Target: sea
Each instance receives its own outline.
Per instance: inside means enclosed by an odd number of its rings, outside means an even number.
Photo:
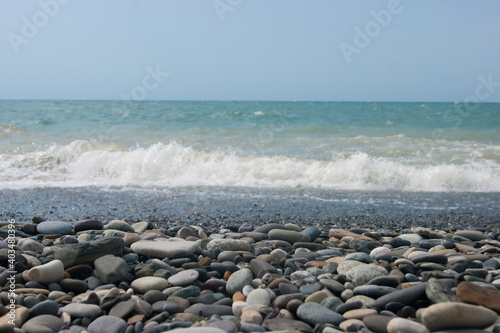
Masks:
[[[99,202],[99,196],[120,195],[161,198],[175,205],[194,198],[208,210],[218,209],[238,197],[242,204],[233,213],[249,211],[248,205],[275,202],[269,209],[274,216],[311,214],[311,207],[327,207],[328,214],[346,216],[387,209],[404,213],[457,212],[498,218],[500,191],[500,103],[354,102],[171,101],[1,100],[0,105],[0,188],[3,215],[44,213],[44,202],[37,201],[37,193],[46,198],[49,193],[57,193],[63,202],[66,193],[92,193],[90,201]],[[193,207],[187,209],[181,205],[175,218],[181,218],[184,211],[193,212]],[[19,203],[27,192],[32,204]],[[67,214],[70,207],[59,212]]]

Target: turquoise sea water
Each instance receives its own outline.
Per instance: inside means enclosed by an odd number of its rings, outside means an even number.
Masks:
[[[500,192],[500,104],[419,103],[331,102],[237,102],[191,101],[0,101],[0,189],[20,189],[44,187],[73,188],[77,187],[161,189],[191,186],[200,187],[303,188],[345,190],[392,190],[414,192]]]

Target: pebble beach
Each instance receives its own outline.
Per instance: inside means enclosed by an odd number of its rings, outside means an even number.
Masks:
[[[436,228],[416,226],[397,228],[350,227],[310,223],[242,222],[237,224],[155,223],[148,221],[103,220],[93,219],[58,221],[35,216],[28,222],[15,226],[15,237],[11,236],[5,223],[0,232],[1,287],[0,332],[90,332],[150,333],[173,331],[180,333],[292,332],[336,333],[341,332],[500,332],[500,234],[498,228]],[[8,269],[10,248],[15,250],[14,272]]]

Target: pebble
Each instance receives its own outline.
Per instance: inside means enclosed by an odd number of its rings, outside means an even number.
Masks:
[[[195,242],[172,238],[171,239],[159,241],[140,241],[136,242],[131,245],[131,250],[140,255],[160,258],[162,259],[166,257],[171,258],[185,257],[192,254],[199,249],[199,244]]]
[[[165,278],[150,276],[145,276],[147,277],[142,277],[134,280],[131,284],[131,287],[136,290],[137,290],[138,293],[143,294],[151,290],[162,290],[167,288],[169,284],[168,280],[164,279]]]
[[[431,331],[459,328],[463,329],[470,328],[485,328],[493,324],[498,318],[498,314],[489,309],[475,305],[453,302],[448,302],[431,305],[422,312],[422,323]]]
[[[168,278],[168,282],[170,285],[177,286],[186,286],[191,284],[198,279],[199,275],[199,271],[192,269],[188,270],[182,271]]]
[[[317,324],[325,323],[329,323],[334,325],[338,325],[345,319],[341,315],[317,303],[311,302],[302,304],[297,310],[297,316],[302,320],[313,326]]]
[[[47,314],[42,314],[30,319],[21,327],[24,332],[29,333],[54,332],[58,332],[62,328],[64,324],[62,320],[58,317],[53,315]]]
[[[247,224],[212,227],[206,224],[157,227],[152,223],[141,221],[133,224],[120,220],[103,223],[97,220],[81,220],[74,223],[61,222],[72,228],[66,233],[45,234],[36,229],[43,223],[33,224],[29,235],[17,233],[16,267],[20,269],[16,279],[18,325],[26,332],[39,332],[43,326],[50,332],[117,332],[132,333],[169,331],[236,333],[301,330],[305,332],[336,333],[340,330],[353,331],[425,333],[435,330],[481,332],[489,326],[490,331],[500,331],[492,326],[500,318],[500,269],[498,231],[460,230],[438,231],[423,227],[393,231],[355,227],[349,230],[306,225],[269,223],[260,225]],[[8,244],[0,239],[0,259],[6,263]],[[0,325],[8,321],[8,308],[0,305]],[[8,272],[0,273],[2,287],[8,287]],[[0,295],[3,305],[7,299],[5,292]]]
[[[103,283],[107,284],[112,283],[123,280],[127,274],[129,270],[127,262],[123,258],[112,255],[105,255],[94,260],[95,271],[96,277],[100,279]]]
[[[73,229],[73,225],[71,223],[59,221],[44,221],[37,225],[36,229],[39,234],[47,234],[45,235],[58,234],[63,235],[70,234]]]
[[[125,333],[127,328],[127,323],[122,319],[118,317],[108,315],[106,316],[102,316],[91,322],[87,329],[88,333],[100,333],[104,332],[115,333]]]

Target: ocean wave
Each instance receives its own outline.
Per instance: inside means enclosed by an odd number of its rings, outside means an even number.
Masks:
[[[463,192],[500,192],[500,165],[492,160],[478,158],[458,163],[415,163],[405,160],[405,156],[385,157],[371,155],[367,152],[339,153],[326,160],[299,158],[281,155],[267,156],[241,156],[233,152],[218,150],[200,150],[174,142],[154,144],[146,147],[127,148],[117,145],[104,145],[81,140],[77,140],[65,145],[53,145],[42,150],[21,154],[0,154],[0,188],[67,187],[126,187],[149,188],[200,186],[315,188],[350,190],[454,191]]]

